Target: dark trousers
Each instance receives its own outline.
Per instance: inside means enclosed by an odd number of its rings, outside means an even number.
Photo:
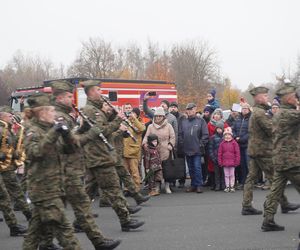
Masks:
[[[247,153],[247,146],[246,148],[242,147],[240,147],[240,151],[241,161],[240,166],[237,167],[235,173],[236,171],[236,178],[240,184],[244,185],[249,171],[248,172],[248,167],[249,157]]]

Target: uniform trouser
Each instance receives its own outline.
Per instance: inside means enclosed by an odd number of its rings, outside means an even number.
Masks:
[[[130,193],[134,195],[134,194],[138,193],[138,191],[135,184],[133,179],[129,172],[124,166],[120,165],[115,167],[118,175],[121,181],[124,185],[124,186]]]
[[[15,172],[12,170],[7,171],[1,172],[2,177],[6,188],[10,196],[14,198],[13,199],[18,207],[20,208],[23,213],[23,214],[27,214],[30,212],[30,208],[26,200],[24,192],[22,190],[20,185],[18,181]]]
[[[273,220],[277,210],[278,204],[281,200],[282,195],[283,196],[287,181],[290,180],[300,194],[300,167],[295,167],[284,171],[275,171],[273,181],[270,192],[267,196],[264,205],[264,217],[268,220]]]
[[[130,158],[124,158],[124,164],[126,168],[129,172],[132,177],[133,180],[135,184],[136,190],[136,191],[140,191],[141,179],[139,171],[139,161],[138,159]]]
[[[113,166],[111,167],[96,167],[90,168],[90,170],[92,174],[96,179],[98,184],[102,191],[104,196],[108,198],[109,201],[112,205],[112,207],[118,216],[119,219],[121,224],[124,224],[130,221],[130,217],[129,212],[127,208],[128,204],[125,198],[122,193],[121,189],[118,175],[115,167]]]
[[[8,193],[6,189],[2,179],[0,175],[0,209],[2,212],[6,223],[9,227],[13,226],[17,224],[17,220],[15,215],[11,207],[11,201]]]
[[[272,158],[268,157],[269,158],[258,157],[254,158],[250,156],[249,167],[249,172],[244,186],[243,197],[243,204],[242,202],[243,207],[250,207],[252,206],[253,196],[253,191],[255,180],[256,182],[259,177],[259,171],[260,171],[264,172],[267,179],[269,180],[270,184],[272,184],[273,177],[274,171],[272,160]],[[280,198],[280,203],[282,207],[286,206],[288,203],[287,197],[282,193],[282,195]]]
[[[33,250],[37,249],[40,242],[42,236],[46,235],[49,231],[53,232],[54,237],[56,237],[60,245],[66,250],[77,250],[81,249],[79,243],[77,239],[74,235],[73,227],[68,220],[64,212],[64,205],[61,198],[53,198],[48,200],[39,202],[34,204],[33,213],[32,217],[30,221],[28,231],[23,243],[23,250]]]
[[[95,246],[103,242],[104,237],[101,232],[95,221],[91,211],[91,201],[86,193],[80,176],[74,176],[71,178],[66,177],[65,182],[65,189],[66,197],[65,195],[66,200],[70,203],[74,211],[75,217],[76,217],[76,221],[84,231],[89,239],[93,244]],[[52,236],[43,245],[48,245],[52,243]]]

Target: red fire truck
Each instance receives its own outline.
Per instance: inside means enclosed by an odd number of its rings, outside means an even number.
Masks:
[[[148,92],[156,92],[156,95],[148,101],[149,107],[158,107],[161,101],[165,99],[171,102],[177,101],[177,90],[174,82],[150,80],[136,80],[114,79],[95,79],[102,82],[101,87],[103,95],[107,96],[114,106],[122,108],[124,104],[131,103],[133,107],[139,107],[142,111],[143,97]],[[26,97],[38,92],[46,92],[50,90],[52,80],[47,80],[40,86],[24,88],[20,88],[13,92],[11,96],[11,102],[12,108],[16,111],[21,111],[22,107],[22,98],[26,107]],[[81,86],[81,82],[89,79],[85,78],[68,78],[66,79],[58,79],[68,81],[75,85],[74,97],[76,105],[80,108],[84,106],[86,102],[86,97],[84,90]]]

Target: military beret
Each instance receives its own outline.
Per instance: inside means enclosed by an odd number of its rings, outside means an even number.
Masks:
[[[9,113],[13,113],[13,111],[11,107],[4,105],[6,106],[0,106],[0,114],[2,112]]]
[[[265,87],[261,86],[257,87],[256,87],[250,90],[249,92],[252,96],[256,96],[258,94],[264,94],[268,93],[269,89]]]
[[[81,86],[84,87],[85,92],[87,93],[88,90],[92,87],[96,86],[100,86],[101,82],[100,80],[89,80],[81,82]]]
[[[296,86],[291,84],[286,84],[288,85],[285,85],[277,90],[276,93],[277,96],[281,97],[287,94],[294,93],[295,93],[297,88]]]
[[[186,107],[186,110],[189,110],[194,108],[195,106],[196,108],[196,104],[192,103],[188,103]]]
[[[52,82],[51,83],[51,87],[54,95],[55,94],[64,92],[68,92],[73,93],[74,88],[74,84],[73,86],[70,82],[64,81],[54,81]]]
[[[53,106],[51,102],[51,99],[49,95],[47,94],[42,93],[38,93],[34,95],[33,95],[28,98],[27,102],[30,108],[34,108],[42,106]]]

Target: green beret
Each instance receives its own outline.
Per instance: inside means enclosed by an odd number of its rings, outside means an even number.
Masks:
[[[37,94],[30,96],[27,100],[28,104],[30,108],[34,108],[44,106],[53,106],[53,103],[52,105],[50,95],[42,93],[37,93]]]
[[[81,84],[82,88],[83,86],[86,94],[88,90],[92,87],[96,86],[100,86],[101,82],[102,81],[96,80],[86,80],[88,81],[83,81]]]
[[[7,105],[3,106],[0,106],[0,113],[4,112],[7,113],[13,113],[13,111],[11,107],[9,106],[5,106]]]
[[[256,87],[250,90],[249,92],[252,96],[256,96],[258,94],[264,94],[268,93],[269,89],[265,87],[261,86],[257,87]]]
[[[71,82],[65,81],[55,81],[51,82],[51,87],[54,95],[59,93],[68,92],[73,93],[74,87],[75,86],[70,83]]]

